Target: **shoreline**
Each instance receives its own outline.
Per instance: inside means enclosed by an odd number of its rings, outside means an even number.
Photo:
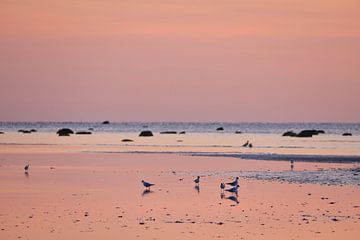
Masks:
[[[234,158],[180,155],[172,154],[137,154],[131,153],[115,154],[93,153],[56,153],[18,154],[0,154],[0,176],[2,180],[0,184],[0,239],[65,239],[72,238],[89,240],[103,238],[116,240],[120,236],[125,239],[196,239],[205,240],[214,238],[229,239],[277,239],[322,239],[326,240],[343,238],[356,240],[360,233],[358,226],[360,206],[357,200],[360,196],[360,187],[355,185],[339,185],[303,184],[249,179],[240,177],[240,185],[238,195],[227,192],[222,193],[218,183],[232,181],[234,176],[242,171],[258,171],[269,172],[288,171],[289,164],[282,161],[239,160]],[[348,164],[298,162],[295,167],[295,171],[348,167]],[[140,179],[155,183],[150,191],[145,192]],[[24,175],[23,163],[30,163],[29,175]],[[199,173],[202,177],[198,189],[193,180]],[[234,175],[228,175],[229,171],[234,171]],[[210,174],[215,171],[221,174]]]

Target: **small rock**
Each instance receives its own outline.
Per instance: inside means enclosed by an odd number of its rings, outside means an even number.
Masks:
[[[75,135],[91,135],[92,133],[93,132],[83,131],[79,131],[75,133],[77,134]]]

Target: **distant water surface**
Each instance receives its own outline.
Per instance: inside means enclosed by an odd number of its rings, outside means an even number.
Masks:
[[[47,148],[51,147],[55,151],[106,152],[158,152],[203,154],[217,156],[226,156],[250,159],[275,160],[285,160],[290,159],[302,161],[360,162],[360,123],[233,123],[216,122],[210,123],[180,122],[124,122],[105,124],[98,122],[0,122],[0,130],[6,133],[0,135],[0,144],[4,153],[12,146],[17,146],[17,150],[21,151],[32,146]],[[312,129],[323,130],[327,133],[309,138],[281,137],[282,133],[291,130],[297,132],[306,129]],[[68,137],[57,137],[56,130],[67,127],[77,131],[91,131],[92,135],[72,135]],[[139,133],[144,130],[149,130],[154,133],[154,137],[138,137]],[[18,129],[37,129],[36,133],[27,134],[19,133]],[[253,148],[245,148],[241,146],[248,140],[253,144]],[[165,131],[185,132],[185,134],[159,134]],[[351,132],[353,136],[341,136],[345,132]],[[123,139],[130,139],[134,142],[122,142]],[[235,134],[236,130],[242,134]],[[218,131],[221,126],[224,130]]]

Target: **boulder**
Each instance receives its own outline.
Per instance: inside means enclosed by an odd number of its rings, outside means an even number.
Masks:
[[[225,129],[223,127],[219,127],[215,130],[218,131],[223,131]]]
[[[181,131],[181,132],[178,133],[180,134],[186,134],[186,132],[185,131]]]
[[[23,130],[22,133],[27,134],[33,133],[29,130]]]
[[[70,136],[70,134],[68,133],[60,132],[62,133],[58,133],[58,136]]]
[[[102,124],[110,124],[110,122],[108,121],[103,121]]]
[[[152,137],[153,135],[154,134],[150,131],[142,131],[139,135],[139,137]]]
[[[91,135],[92,133],[93,132],[83,131],[79,131],[75,133],[78,135]]]
[[[297,137],[312,137],[314,135],[318,135],[319,133],[319,131],[317,130],[305,130],[301,131],[298,135],[297,133]]]
[[[0,131],[0,134],[4,134],[4,132]]]
[[[352,136],[352,133],[351,133],[345,132],[347,133],[343,133],[342,136]]]
[[[242,131],[237,131],[239,130],[235,131],[235,134],[242,134]]]
[[[288,131],[282,134],[282,136],[296,137],[298,135],[294,132],[292,131]]]
[[[60,137],[60,135],[64,136],[67,136],[71,134],[75,134],[74,133],[71,129],[67,128],[63,128],[59,130],[58,129],[57,133]]]
[[[125,142],[133,142],[133,140],[131,139],[123,139],[120,141]]]
[[[160,134],[177,134],[177,132],[175,131],[162,131],[164,132],[160,132]]]
[[[37,130],[35,129],[31,129],[30,132],[37,132]]]
[[[26,130],[21,129],[19,130],[18,131],[18,132],[22,132]]]

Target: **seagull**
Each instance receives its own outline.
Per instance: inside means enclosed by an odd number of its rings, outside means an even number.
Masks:
[[[27,171],[28,173],[29,168],[29,164],[25,165],[24,169],[26,173]]]
[[[248,139],[246,143],[241,146],[246,147],[249,145],[249,141]]]
[[[150,187],[154,185],[156,185],[148,182],[143,181],[145,180],[140,181],[143,183],[144,187],[149,189],[150,191]]]
[[[236,185],[235,187],[228,189],[224,190],[232,193],[238,193],[238,189],[239,185]]]
[[[221,190],[224,190],[225,189],[225,185],[222,181],[220,185]]]
[[[238,184],[238,179],[239,179],[237,176],[233,182],[225,183],[232,186],[237,186]]]
[[[200,182],[200,176],[196,176],[198,177],[193,181],[197,184],[201,183]]]

